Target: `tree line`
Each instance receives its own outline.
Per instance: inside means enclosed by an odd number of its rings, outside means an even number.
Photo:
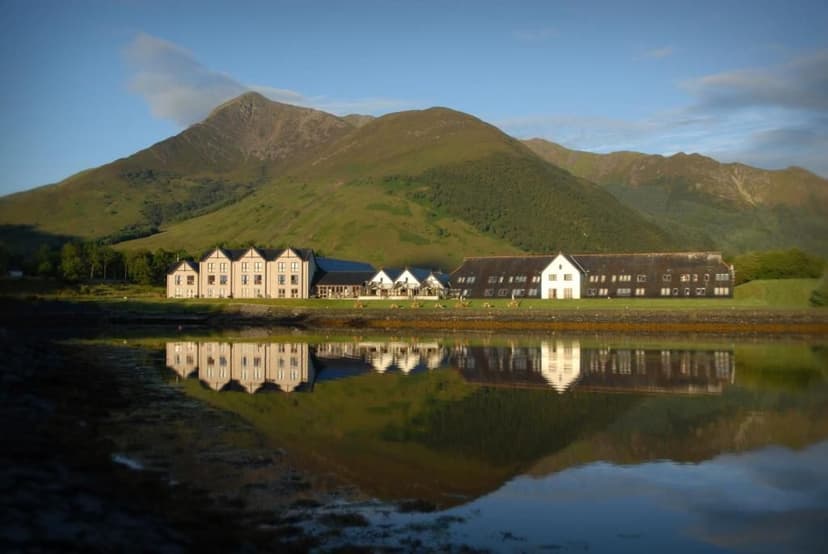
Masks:
[[[15,254],[0,242],[0,271],[5,275],[9,269],[21,269],[25,275],[47,278],[56,278],[73,283],[85,281],[110,280],[136,283],[146,285],[165,285],[165,277],[171,265],[180,259],[189,259],[189,254],[184,251],[171,252],[163,249],[122,252],[98,241],[73,241],[59,245],[44,243],[27,255]]]

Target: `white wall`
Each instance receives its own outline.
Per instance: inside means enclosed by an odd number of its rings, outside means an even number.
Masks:
[[[578,268],[563,255],[559,254],[541,273],[541,298],[546,299],[554,298],[559,299],[569,298],[576,299],[581,298],[581,281],[583,276]]]

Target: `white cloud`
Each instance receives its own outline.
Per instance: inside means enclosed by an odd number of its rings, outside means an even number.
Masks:
[[[360,113],[375,115],[392,110],[399,110],[413,107],[413,102],[384,98],[365,98],[349,99],[322,97],[309,97],[297,91],[264,85],[246,85],[226,74],[212,70],[201,63],[187,50],[169,41],[141,32],[126,48],[124,54],[132,73],[129,83],[130,90],[142,96],[147,102],[154,116],[171,120],[182,126],[188,126],[205,118],[214,107],[247,91],[256,91],[273,100],[306,107],[311,107],[337,114]]]
[[[546,114],[507,119],[497,122],[505,131],[521,138],[542,137],[576,149],[598,152],[631,150],[667,155],[680,151],[701,153],[723,161],[738,161],[770,169],[799,165],[828,178],[828,51],[822,51],[775,67],[734,71],[705,76],[679,85],[690,95],[688,105],[671,111],[656,113],[638,120]]]

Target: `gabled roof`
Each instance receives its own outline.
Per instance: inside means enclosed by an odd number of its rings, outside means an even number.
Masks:
[[[500,292],[506,288],[506,296],[526,294],[528,289],[539,288],[540,284],[532,281],[534,277],[539,277],[544,270],[558,255],[547,255],[535,256],[527,255],[525,256],[505,256],[465,258],[462,264],[451,275],[451,282],[454,287],[466,291],[469,297],[485,297],[487,289],[491,289],[499,296],[503,296]],[[474,277],[470,283],[468,277]]]
[[[416,279],[418,283],[423,283],[428,277],[431,273],[431,271],[427,269],[414,267],[416,268],[405,268],[404,270],[400,271],[400,275],[395,278],[395,282],[407,271]]]
[[[232,260],[232,258],[229,250],[218,247],[219,248],[214,248],[204,253],[204,255],[200,258],[199,262],[204,262],[217,251],[226,257]]]
[[[439,271],[432,271],[428,276],[433,278],[438,282],[445,287],[448,287],[450,284],[450,275]]]
[[[176,271],[183,265],[187,265],[192,271],[198,272],[198,265],[194,262],[190,260],[180,260],[170,265],[167,272],[168,274]]]
[[[378,276],[380,273],[384,273],[392,282],[396,281],[398,277],[403,273],[403,269],[397,268],[380,268],[374,275],[374,277]]]

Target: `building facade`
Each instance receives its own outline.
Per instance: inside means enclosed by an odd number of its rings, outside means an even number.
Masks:
[[[666,298],[670,297],[693,298],[724,298],[733,296],[734,273],[732,267],[725,263],[719,252],[684,252],[680,253],[566,254],[551,256],[468,257],[452,275],[452,281],[459,296],[471,298],[533,298],[556,299],[600,298]]]
[[[176,263],[170,270],[167,275],[167,298],[195,298],[199,296],[199,291],[200,287],[198,266],[192,262],[186,260]]]

